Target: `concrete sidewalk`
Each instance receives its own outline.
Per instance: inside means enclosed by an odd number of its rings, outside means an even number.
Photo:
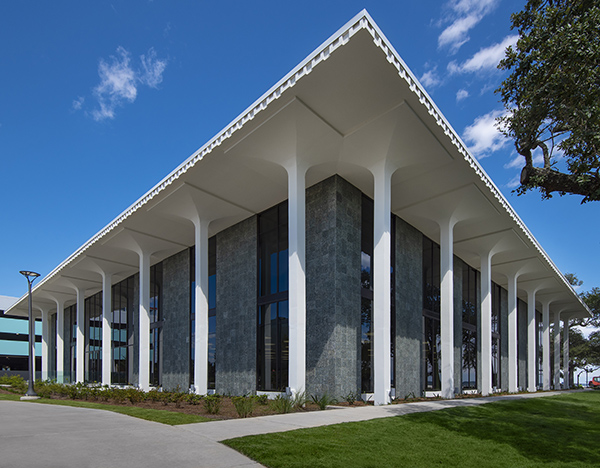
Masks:
[[[170,426],[139,419],[108,411],[26,402],[0,401],[0,468],[154,468],[177,467],[196,468],[255,468],[263,466],[217,442],[182,429],[182,426]]]
[[[538,393],[454,400],[438,400],[377,407],[371,406],[269,416],[173,426],[164,425],[107,411],[27,402],[0,401],[0,468],[102,468],[107,467],[148,468],[179,467],[242,468],[263,466],[222,445],[218,441],[242,436],[277,432],[342,423],[374,419],[462,406],[475,406],[496,401],[542,397],[563,394],[567,392],[543,392]]]
[[[491,397],[483,397],[449,400],[435,400],[384,406],[365,406],[352,408],[344,407],[322,411],[303,412],[243,419],[237,419],[191,424],[180,427],[198,436],[214,441],[218,441],[250,435],[271,433],[343,423],[361,421],[424,412],[433,411],[456,407],[476,406],[497,401],[534,398],[564,394],[569,392],[563,391],[559,392],[542,392]]]

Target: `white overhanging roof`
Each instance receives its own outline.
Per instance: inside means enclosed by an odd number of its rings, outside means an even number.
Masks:
[[[506,288],[508,274],[518,274],[519,296],[526,300],[527,292],[535,290],[537,303],[550,302],[551,311],[574,317],[588,317],[590,312],[459,137],[367,12],[363,10],[194,154],[34,286],[34,307],[38,310],[55,310],[58,302],[66,306],[75,302],[75,288],[85,289],[86,297],[102,289],[102,274],[111,274],[113,284],[138,271],[138,250],[152,251],[152,263],[158,262],[194,244],[194,220],[198,217],[210,221],[209,236],[287,199],[287,170],[296,159],[306,170],[307,188],[337,173],[372,198],[374,170],[384,164],[392,173],[392,212],[438,242],[440,223],[454,222],[454,248],[457,255],[472,266],[479,267],[482,253],[493,249],[492,280]],[[19,315],[28,313],[25,295],[6,312]]]

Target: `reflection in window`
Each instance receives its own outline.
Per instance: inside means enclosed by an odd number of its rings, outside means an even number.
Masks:
[[[426,390],[436,391],[441,389],[441,345],[440,322],[440,247],[427,237],[423,236],[423,351],[423,364]]]
[[[101,382],[102,378],[101,372],[102,372],[102,313],[102,292],[100,292],[84,300],[85,323],[84,335],[85,343],[84,351],[85,357],[85,382]]]
[[[130,362],[133,358],[132,348],[133,344],[133,299],[134,277],[132,276],[118,283],[112,287],[112,297],[111,336],[112,354],[111,381],[114,384],[126,385],[131,383],[131,374],[132,366]]]
[[[288,264],[288,203],[284,202],[258,215],[258,282],[257,333],[257,389],[267,391],[283,391],[288,385],[289,347],[288,280],[289,269]]]
[[[150,385],[158,387],[161,385],[162,371],[162,335],[163,323],[161,299],[162,281],[162,262],[151,267],[150,272],[150,377]]]
[[[536,372],[537,377],[536,384],[539,389],[543,386],[543,324],[542,315],[536,309],[535,313],[537,334],[536,335],[536,354],[537,374]]]
[[[501,388],[500,375],[500,340],[501,334],[500,323],[501,301],[501,292],[502,288],[498,285],[492,282],[492,388]]]
[[[216,237],[214,236],[208,239],[208,305],[209,309],[208,314],[208,389],[215,389],[216,379]],[[191,311],[190,318],[190,384],[194,384],[195,332],[195,247],[190,248],[190,258],[191,298],[190,307]]]
[[[374,384],[373,347],[373,246],[374,223],[373,201],[363,194],[362,199],[361,222],[361,389],[363,393],[372,393]]]
[[[463,268],[462,312],[462,384],[463,389],[477,389],[477,330],[478,304],[477,296],[478,286],[478,280],[477,271],[471,267],[465,264]]]
[[[76,376],[76,352],[77,316],[77,309],[76,304],[67,307],[64,311],[64,318],[67,334],[68,357],[69,363],[65,370],[65,374],[64,378],[66,383],[75,382]]]

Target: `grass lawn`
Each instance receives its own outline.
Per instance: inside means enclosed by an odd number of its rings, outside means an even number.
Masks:
[[[268,467],[362,467],[477,467],[581,467],[600,466],[600,390],[549,397],[500,402],[467,408],[455,408],[432,412],[281,433],[246,437],[228,440],[224,443]]]
[[[47,399],[43,398],[38,400],[33,400],[29,403],[50,404],[106,410],[168,425],[177,425],[210,421],[210,419],[200,416],[164,410],[160,410],[141,408],[130,406],[123,406],[103,404],[84,401]],[[0,394],[0,400],[10,400],[19,401],[21,395],[4,394]]]

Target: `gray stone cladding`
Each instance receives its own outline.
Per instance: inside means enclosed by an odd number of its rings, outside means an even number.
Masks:
[[[499,388],[503,391],[508,391],[508,368],[509,364],[508,357],[509,344],[508,337],[508,293],[504,288],[500,288],[500,319],[499,323],[500,343],[500,379]]]
[[[339,176],[333,176],[307,190],[306,201],[306,296],[307,300],[306,317],[306,390],[309,395],[326,393],[340,399],[350,393],[360,393],[360,345],[361,315],[360,262],[361,240],[361,192]]]
[[[463,334],[462,330],[463,294],[463,280],[465,264],[462,260],[454,255],[453,262],[454,286],[453,295],[454,309],[453,322],[454,332],[453,337],[454,359],[454,394],[461,394],[463,390],[462,373],[462,346]]]
[[[190,250],[186,249],[168,258],[163,261],[162,314],[163,318],[162,361],[162,387],[166,389],[175,389],[188,390],[190,383],[190,285]]]
[[[517,325],[518,359],[518,386],[523,390],[527,390],[527,375],[528,371],[527,366],[527,359],[528,355],[527,350],[527,325],[528,321],[527,312],[527,304],[523,301],[519,299],[517,303],[518,305]]]
[[[422,366],[423,308],[423,234],[400,218],[393,216],[395,224],[395,263],[394,267],[395,275],[395,310],[396,316],[395,339],[395,394],[397,398],[403,398],[411,396],[420,397],[423,386]]]
[[[256,390],[257,321],[257,217],[253,216],[217,234],[216,243],[216,263],[217,267],[216,290],[216,307],[217,311],[216,326],[216,392],[222,394],[242,395]]]

